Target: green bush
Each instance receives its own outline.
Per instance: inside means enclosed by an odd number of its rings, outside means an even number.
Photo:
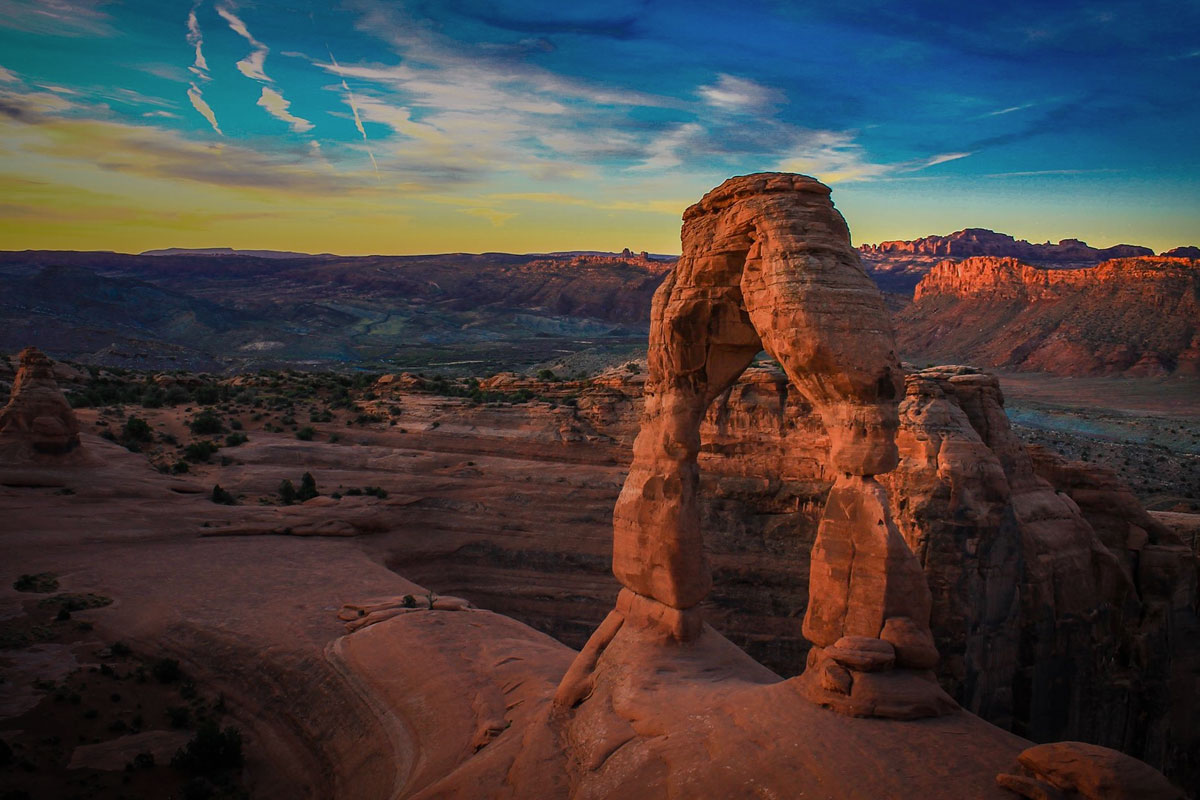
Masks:
[[[220,418],[210,409],[206,409],[193,418],[189,426],[194,434],[204,435],[217,434],[224,432],[224,426]]]
[[[135,416],[130,416],[123,425],[122,438],[127,441],[142,442],[150,442],[153,438],[153,431],[149,424],[143,419]]]
[[[236,447],[248,441],[249,437],[243,433],[232,433],[225,437],[225,447]]]
[[[217,403],[220,398],[220,392],[218,386],[207,385],[203,385],[196,388],[193,394],[195,401],[202,405],[211,405]]]
[[[167,390],[164,399],[164,403],[173,407],[178,405],[185,404],[191,401],[191,396],[187,389],[176,384]]]
[[[141,397],[140,404],[145,408],[155,409],[160,408],[166,403],[166,393],[161,387],[153,386],[146,389]]]
[[[316,432],[314,428],[310,426],[305,426],[296,431],[296,438],[303,441],[310,441],[313,439]]]
[[[205,440],[191,443],[184,448],[184,458],[195,463],[208,462],[213,454],[214,454],[220,449],[215,443]]]
[[[190,468],[189,464],[185,461],[179,460],[172,465],[170,470],[172,474],[181,474],[189,472]]]
[[[285,505],[290,505],[296,502],[297,494],[295,487],[289,479],[284,479],[280,485],[278,491],[281,501]]]
[[[297,499],[301,502],[320,496],[314,477],[309,472],[305,472],[302,477],[300,486],[297,492]]]

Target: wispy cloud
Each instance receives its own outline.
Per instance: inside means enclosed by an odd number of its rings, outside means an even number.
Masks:
[[[210,80],[207,63],[202,50],[203,38],[196,12],[201,2],[197,0],[189,12],[186,21],[187,32],[186,37],[188,44],[194,48],[194,62],[188,69],[194,77],[190,82],[186,94],[193,108],[206,120],[218,135],[224,136],[214,111],[204,98],[201,84]]]
[[[257,104],[265,109],[268,113],[291,126],[292,130],[298,133],[303,133],[313,129],[313,124],[307,120],[296,116],[289,112],[290,103],[278,92],[271,88],[264,86]]]
[[[752,80],[727,74],[720,74],[716,83],[699,87],[698,93],[707,104],[718,109],[731,112],[739,112],[762,113],[781,103],[786,102],[784,94],[778,90],[761,84]]]
[[[1015,171],[986,174],[982,177],[991,178],[1020,177],[1053,176],[1070,176],[1103,173],[1114,173],[1123,171],[1115,168],[1098,168],[1096,169],[1060,169]]]
[[[113,36],[116,32],[109,23],[109,15],[100,9],[112,0],[0,0],[0,27],[40,34],[72,37],[85,36]]]
[[[199,113],[207,120],[215,132],[220,135],[224,135],[220,127],[214,112],[207,102],[204,99],[201,91],[194,82],[187,89],[187,95],[193,107]]]
[[[21,79],[16,74],[9,70],[1,66],[0,67],[0,82],[4,82],[8,83],[17,82]]]
[[[630,169],[637,171],[652,171],[672,168],[681,165],[687,156],[686,152],[705,131],[699,123],[689,122],[678,126],[656,138],[645,148],[646,158],[639,164]]]
[[[190,69],[196,74],[207,78],[208,68],[207,62],[203,53],[203,38],[196,13],[199,2],[189,12],[187,18],[187,41],[194,49],[194,62]]]
[[[264,70],[266,58],[269,52],[269,48],[254,37],[240,18],[235,14],[232,6],[226,5],[218,5],[215,10],[228,24],[230,29],[245,39],[253,48],[247,56],[236,63],[237,69],[248,78],[263,82],[272,82]]]

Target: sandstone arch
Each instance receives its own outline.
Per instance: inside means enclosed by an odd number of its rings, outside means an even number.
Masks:
[[[625,587],[617,603],[618,622],[607,622],[593,639],[615,635],[614,625],[632,623],[685,641],[697,637],[704,626],[695,608],[711,589],[699,519],[697,458],[700,423],[709,404],[736,380],[763,348],[781,364],[791,382],[811,400],[831,438],[830,468],[837,478],[826,505],[812,557],[809,605],[803,631],[815,647],[809,663],[814,693],[848,696],[852,677],[840,678],[847,668],[874,671],[898,666],[926,670],[938,660],[929,631],[930,592],[917,562],[892,521],[884,488],[873,477],[895,468],[898,458],[894,440],[901,378],[889,319],[880,294],[860,267],[845,221],[832,205],[829,188],[807,176],[771,173],[731,178],[684,212],[681,259],[654,297],[645,408],[630,470],[614,512],[614,573]]]

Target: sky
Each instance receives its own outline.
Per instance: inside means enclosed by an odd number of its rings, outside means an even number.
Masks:
[[[728,176],[761,171],[799,171],[828,183],[857,244],[986,227],[1038,242],[1076,236],[1100,247],[1127,241],[1160,249],[1200,242],[1200,2],[1151,0],[755,2],[580,0],[568,2],[317,0],[0,0],[0,249],[91,249],[133,252],[162,247],[235,247],[349,254],[622,249],[678,254],[681,211]]]

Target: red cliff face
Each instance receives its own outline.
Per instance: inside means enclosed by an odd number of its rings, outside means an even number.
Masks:
[[[1032,266],[1013,258],[980,257],[938,263],[916,288],[913,304],[897,315],[898,341],[902,353],[914,360],[929,358],[968,361],[994,367],[1044,371],[1069,375],[1200,375],[1200,261],[1180,258],[1150,257],[1112,259],[1091,268],[1054,270]]]

